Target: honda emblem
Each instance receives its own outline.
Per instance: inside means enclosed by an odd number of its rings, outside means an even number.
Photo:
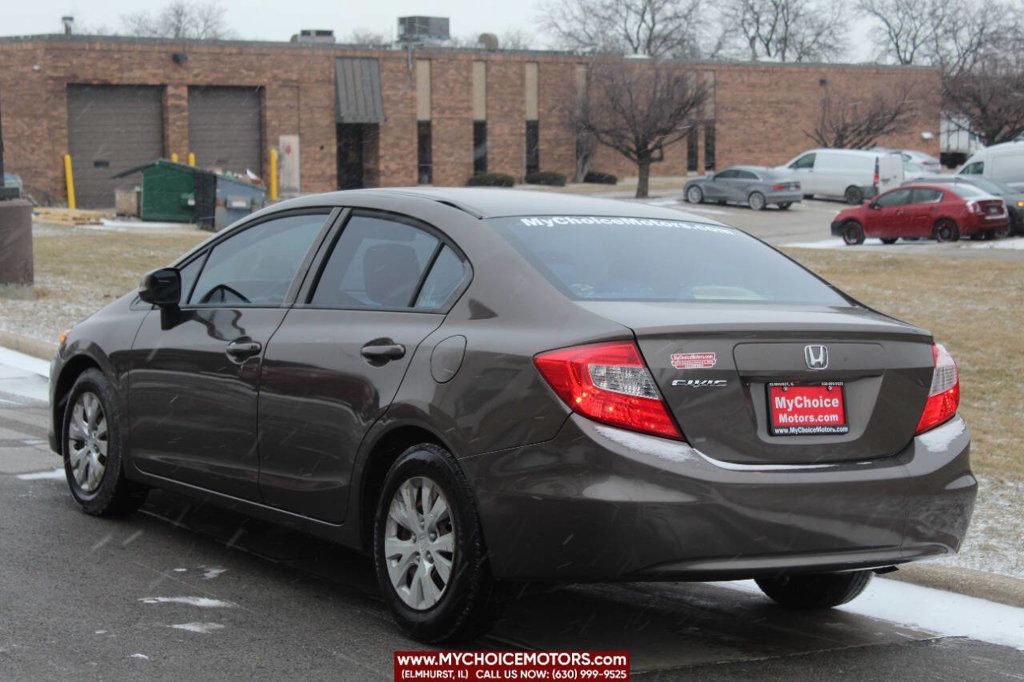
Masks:
[[[825,370],[828,366],[828,350],[826,345],[807,345],[804,350],[805,360],[808,369],[815,370]]]

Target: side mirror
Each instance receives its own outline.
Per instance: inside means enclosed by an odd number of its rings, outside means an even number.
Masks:
[[[164,308],[169,307],[177,307],[180,301],[181,289],[181,277],[179,271],[174,268],[161,268],[145,275],[138,290],[138,295],[142,301]]]

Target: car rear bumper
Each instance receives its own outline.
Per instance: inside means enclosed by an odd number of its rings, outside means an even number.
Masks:
[[[789,203],[798,203],[802,201],[803,197],[803,193],[799,191],[785,192],[770,192],[766,194],[766,202],[770,204]]]
[[[600,425],[573,414],[553,441],[461,459],[477,495],[478,507],[494,573],[500,579],[589,581],[738,579],[771,574],[878,567],[957,552],[972,514],[977,483],[969,468],[970,433],[960,417],[916,439],[897,455],[879,460],[811,465],[738,465],[713,460],[688,445]]]
[[[1005,229],[1010,223],[1009,215],[1005,211],[1003,215],[996,217],[984,217],[971,215],[969,219],[968,218],[960,228],[961,235],[969,235],[982,234],[986,232]]]

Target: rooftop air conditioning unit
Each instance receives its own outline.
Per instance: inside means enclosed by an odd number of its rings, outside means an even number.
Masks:
[[[301,29],[298,35],[292,35],[291,42],[306,43],[335,43],[335,38],[333,30],[321,29]]]
[[[398,17],[398,41],[404,43],[440,43],[450,39],[449,18],[443,17],[412,16],[412,17]]]

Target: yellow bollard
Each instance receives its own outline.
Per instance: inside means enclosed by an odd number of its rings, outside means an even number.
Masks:
[[[189,152],[187,158],[188,165],[194,167],[196,164],[196,158],[194,153],[193,152]]]
[[[64,167],[66,178],[66,184],[68,203],[68,208],[74,210],[76,207],[75,191],[72,168],[72,159],[70,155],[66,153],[64,156]]]
[[[269,170],[270,174],[269,181],[269,192],[271,201],[278,201],[278,149],[272,148],[269,153]]]
[[[170,155],[170,160],[175,163],[177,163],[179,159],[178,154],[175,152]]]

